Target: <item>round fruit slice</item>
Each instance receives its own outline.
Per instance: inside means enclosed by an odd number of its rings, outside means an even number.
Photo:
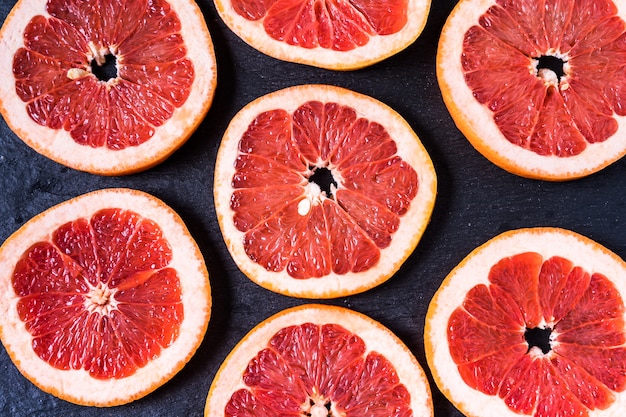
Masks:
[[[246,335],[228,356],[218,371],[209,391],[205,411],[207,417],[254,416],[433,416],[432,403],[427,379],[420,365],[405,345],[385,327],[362,314],[340,307],[317,305],[304,305],[286,310],[262,322]]]
[[[496,237],[474,251],[456,267],[444,281],[432,300],[428,310],[425,331],[425,342],[427,358],[435,380],[442,392],[467,416],[498,417],[526,415],[535,416],[585,417],[618,416],[626,409],[626,335],[624,298],[626,294],[626,264],[617,256],[590,239],[566,230],[551,228],[535,228],[510,231]]]
[[[233,32],[254,48],[274,58],[334,70],[352,70],[374,64],[403,50],[414,42],[421,33],[426,23],[430,7],[430,0],[378,0],[374,1],[350,0],[274,0],[265,2],[256,0],[214,0],[218,13]]]
[[[626,79],[623,68],[626,63],[626,2],[605,0],[596,1],[558,0],[533,1],[525,0],[460,0],[442,30],[437,57],[437,74],[444,100],[457,126],[477,150],[496,165],[517,175],[545,180],[565,180],[579,178],[598,171],[622,157],[626,152],[626,135],[623,129],[626,112]]]
[[[130,402],[155,390],[178,372],[191,357],[204,337],[210,315],[211,299],[207,270],[198,248],[179,216],[162,202],[142,192],[125,189],[108,189],[83,195],[60,204],[33,218],[6,240],[0,249],[0,336],[9,355],[22,374],[41,389],[65,400],[84,405],[109,406]]]
[[[287,295],[311,298],[332,298],[365,291],[387,280],[413,251],[423,233],[430,218],[436,195],[436,177],[430,158],[410,126],[393,110],[372,98],[333,86],[305,85],[278,91],[255,100],[239,112],[228,127],[218,152],[214,184],[215,204],[220,226],[228,248],[238,266],[253,281],[266,288]]]
[[[60,163],[75,169],[103,175],[122,175],[144,170],[161,162],[183,144],[201,122],[211,104],[216,84],[216,66],[212,41],[201,11],[193,0],[80,0],[19,0],[5,21],[0,32],[0,46],[6,59],[0,60],[0,110],[11,129],[28,145],[36,151]]]

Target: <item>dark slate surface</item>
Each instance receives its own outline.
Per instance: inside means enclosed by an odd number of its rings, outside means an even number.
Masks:
[[[427,26],[418,41],[401,53],[369,68],[352,72],[334,72],[278,61],[258,53],[231,33],[220,20],[210,0],[198,1],[213,37],[218,61],[218,87],[213,106],[197,131],[183,147],[161,165],[142,173],[123,177],[100,177],[68,169],[37,154],[21,142],[9,129],[3,119],[0,124],[0,243],[33,216],[55,204],[89,191],[110,187],[131,187],[154,194],[173,207],[184,219],[204,254],[210,272],[214,303],[212,317],[205,340],[189,364],[167,384],[145,398],[124,406],[102,409],[77,406],[42,392],[20,375],[4,350],[0,347],[0,416],[201,416],[210,384],[221,362],[240,339],[259,322],[282,309],[312,301],[289,298],[267,291],[250,282],[235,266],[220,235],[213,205],[212,186],[214,162],[221,137],[229,121],[245,104],[266,93],[288,86],[307,83],[326,83],[341,86],[370,95],[389,105],[405,117],[421,138],[433,160],[439,181],[438,197],[431,222],[418,247],[394,277],[379,287],[362,294],[324,302],[348,307],[368,315],[386,325],[405,342],[428,373],[423,346],[423,325],[429,301],[446,274],[474,248],[499,233],[512,228],[546,225],[568,228],[593,238],[623,257],[626,253],[626,216],[623,177],[626,159],[588,178],[566,183],[550,183],[516,177],[494,166],[474,150],[456,128],[442,101],[435,74],[435,57],[439,33],[455,2],[451,0],[434,0]],[[436,417],[457,417],[461,415],[438,391],[431,380]],[[0,0],[0,17],[4,20],[15,1]],[[12,59],[6,51],[1,51],[0,59]]]

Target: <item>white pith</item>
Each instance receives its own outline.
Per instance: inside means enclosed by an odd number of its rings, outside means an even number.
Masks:
[[[626,295],[626,264],[616,255],[604,248],[600,250],[586,237],[562,229],[538,228],[507,232],[487,242],[468,255],[446,278],[430,303],[424,332],[428,362],[436,383],[444,394],[461,410],[468,416],[493,417],[520,417],[517,413],[511,411],[499,397],[487,395],[466,385],[462,379],[448,349],[447,336],[448,320],[452,312],[461,305],[468,291],[478,284],[489,284],[487,277],[491,267],[502,258],[529,251],[539,253],[546,260],[553,256],[560,256],[570,260],[590,273],[601,273],[610,279],[624,299]],[[605,410],[589,410],[590,417],[622,417],[626,406],[626,392],[615,393],[615,401]],[[545,356],[539,348],[533,348],[529,354],[535,356]],[[553,351],[549,351],[547,357],[554,355]],[[550,323],[544,323],[540,326],[549,326]],[[551,338],[557,337],[553,332]]]
[[[95,286],[91,286],[89,294],[85,298],[85,302],[84,304],[87,311],[92,312],[96,312],[102,315],[108,315],[117,308],[118,303],[114,296],[117,291],[115,288],[111,288],[106,284],[101,282]]]
[[[501,168],[526,177],[560,180],[577,178],[595,172],[618,159],[626,152],[626,136],[625,132],[626,117],[614,115],[619,127],[617,132],[603,143],[587,144],[587,149],[581,154],[565,158],[554,156],[542,156],[509,142],[502,134],[493,119],[493,114],[486,105],[479,103],[465,82],[461,62],[461,54],[464,35],[470,27],[478,24],[479,17],[495,4],[497,0],[463,0],[458,3],[445,24],[439,42],[437,57],[437,77],[444,100],[457,126],[477,150]],[[626,12],[625,1],[614,1],[618,9],[618,16],[626,21]],[[545,51],[549,55],[565,58],[559,51]],[[567,75],[561,82],[561,88],[567,88]],[[564,69],[567,73],[567,63]]]
[[[256,21],[249,20],[238,14],[232,6],[231,0],[214,0],[218,13],[230,29],[244,41],[261,52],[278,59],[335,70],[352,70],[376,63],[402,50],[414,42],[421,33],[427,21],[431,4],[431,0],[408,0],[408,21],[402,30],[394,34],[381,36],[373,35],[366,44],[351,51],[344,52],[318,47],[310,49],[287,44],[286,42],[276,40],[267,34],[263,26],[263,18]]]
[[[386,357],[393,365],[401,382],[409,391],[411,398],[411,406],[414,416],[433,417],[433,412],[430,388],[423,370],[408,348],[392,333],[382,325],[359,313],[341,307],[310,305],[304,305],[285,310],[271,317],[250,331],[232,350],[219,369],[211,385],[207,398],[205,409],[205,417],[224,417],[224,409],[232,394],[239,389],[247,387],[242,380],[242,375],[248,363],[260,350],[264,348],[277,331],[287,326],[311,323],[318,325],[334,323],[359,336],[365,343],[368,352],[376,351]],[[326,411],[326,399],[321,392],[319,398],[312,398],[319,411]],[[303,410],[314,408],[308,403],[303,405]],[[331,411],[335,410],[331,402]]]
[[[190,0],[167,0],[182,22],[181,33],[187,49],[187,57],[192,60],[195,74],[189,97],[183,105],[175,110],[171,118],[159,127],[155,128],[155,134],[142,145],[128,147],[122,150],[110,150],[105,147],[93,148],[77,144],[65,129],[52,129],[35,123],[26,112],[26,105],[15,92],[15,81],[12,70],[13,59],[0,59],[0,110],[9,126],[28,146],[54,160],[75,169],[105,175],[115,175],[142,170],[164,159],[181,146],[201,121],[208,110],[213,98],[216,81],[216,66],[212,41],[202,14],[195,2]],[[46,0],[19,0],[5,21],[0,32],[0,48],[7,54],[13,54],[24,45],[23,32],[31,18],[37,15],[49,17],[46,11]],[[101,59],[105,51],[116,51],[116,45],[107,45],[103,51],[94,47],[87,57],[88,63],[93,59]],[[69,77],[76,77],[81,75],[75,71]]]
[[[89,405],[113,405],[128,402],[147,394],[171,378],[181,365],[181,360],[187,361],[196,350],[204,335],[211,312],[211,296],[207,270],[198,248],[179,218],[177,214],[153,197],[138,191],[122,189],[112,189],[93,192],[55,206],[33,218],[13,234],[0,248],[0,337],[4,346],[25,376],[42,389],[69,401]],[[99,209],[112,207],[130,210],[145,218],[155,220],[172,249],[172,260],[168,266],[176,270],[180,280],[184,318],[180,326],[178,338],[155,359],[129,377],[115,380],[96,380],[83,370],[58,370],[37,356],[31,346],[32,339],[18,315],[16,306],[19,299],[12,286],[12,274],[17,261],[34,243],[49,240],[52,232],[65,223],[81,218],[89,218]],[[84,303],[87,308],[102,315],[117,307],[113,292],[102,286],[94,287]],[[102,304],[108,296],[108,303]]]
[[[430,218],[436,195],[436,179],[430,157],[409,125],[393,110],[371,98],[340,88],[321,85],[302,85],[275,92],[254,101],[242,109],[231,122],[224,135],[217,157],[214,181],[215,206],[221,230],[231,255],[241,270],[254,281],[264,287],[280,293],[287,293],[293,296],[302,296],[320,298],[334,297],[366,290],[388,279],[400,266],[406,257],[412,252],[422,235]],[[235,172],[234,162],[237,154],[239,141],[253,119],[262,112],[281,108],[291,114],[304,103],[313,100],[333,102],[352,107],[357,111],[357,116],[379,123],[386,128],[390,136],[397,144],[397,154],[418,173],[419,189],[408,210],[400,219],[400,227],[393,235],[391,246],[383,249],[379,263],[363,272],[339,275],[332,272],[323,278],[297,279],[290,277],[286,271],[270,272],[258,264],[250,260],[243,247],[244,234],[235,227],[233,220],[234,213],[229,204],[232,192],[232,179]],[[311,205],[324,198],[316,189],[317,185],[309,183],[307,195]],[[333,173],[339,186],[341,182],[340,174]],[[302,203],[302,213],[309,203]]]

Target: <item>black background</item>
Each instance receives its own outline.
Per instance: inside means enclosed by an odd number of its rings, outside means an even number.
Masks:
[[[369,68],[350,72],[336,72],[283,62],[262,55],[237,38],[221,21],[211,0],[200,0],[199,4],[213,38],[218,64],[218,85],[213,105],[205,119],[187,143],[164,163],[143,173],[119,177],[101,177],[68,169],[37,154],[20,141],[9,129],[3,119],[0,123],[0,243],[34,215],[53,205],[89,191],[111,187],[129,187],[145,191],[162,199],[181,215],[202,250],[209,269],[213,300],[212,316],[205,339],[196,354],[184,369],[170,381],[151,394],[128,405],[102,409],[78,406],[58,399],[41,391],[20,375],[4,350],[0,347],[0,416],[201,416],[210,384],[221,362],[240,339],[259,322],[284,308],[314,301],[281,296],[255,285],[239,271],[230,257],[220,234],[214,209],[212,189],[214,163],[222,135],[230,119],[247,103],[264,94],[289,86],[308,83],[325,83],[345,87],[371,96],[391,106],[407,120],[420,137],[434,163],[438,178],[438,195],[431,221],[418,247],[395,276],[382,285],[363,294],[323,302],[347,307],[368,315],[386,325],[404,341],[425,369],[430,379],[436,417],[462,416],[439,392],[432,382],[425,358],[423,340],[424,320],[430,299],[448,272],[473,249],[499,233],[514,228],[536,226],[556,226],[571,229],[598,241],[622,257],[626,256],[626,220],[623,174],[626,168],[626,160],[622,160],[592,176],[571,182],[555,183],[519,178],[493,165],[476,152],[456,128],[443,103],[436,79],[435,62],[439,34],[456,1],[434,0],[425,30],[415,43],[399,54]],[[15,1],[0,0],[0,16],[3,22]],[[0,51],[1,59],[11,59],[8,51]]]

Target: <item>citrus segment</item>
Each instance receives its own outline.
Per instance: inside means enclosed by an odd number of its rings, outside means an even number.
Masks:
[[[225,22],[239,37],[258,50],[275,58],[329,69],[346,70],[356,69],[378,62],[408,47],[421,33],[426,22],[430,6],[430,0],[378,0],[374,1],[316,0],[276,0],[268,1],[246,0],[216,0],[215,4],[220,15]]]
[[[232,121],[224,136],[217,158],[214,188],[216,208],[223,236],[236,263],[252,280],[269,289],[294,296],[333,297],[363,291],[388,279],[415,247],[430,217],[436,192],[436,180],[432,162],[413,131],[397,113],[373,99],[336,87],[311,85],[294,87],[276,92],[258,99],[244,108]]]
[[[113,189],[90,193],[53,207],[30,221],[7,240],[0,250],[0,262],[3,272],[0,281],[4,294],[0,302],[3,313],[0,323],[2,341],[10,356],[23,374],[39,387],[64,399],[81,404],[108,406],[131,401],[152,391],[165,382],[187,362],[201,341],[210,315],[210,294],[207,272],[197,247],[179,218],[161,202],[146,194],[124,189]]]
[[[518,175],[551,180],[564,180],[586,176],[603,168],[626,154],[626,144],[620,131],[624,114],[623,78],[620,74],[624,63],[626,28],[622,1],[585,2],[548,0],[540,3],[531,1],[465,0],[458,3],[444,26],[438,49],[437,73],[444,100],[455,122],[474,147],[495,164]]]
[[[206,403],[205,416],[288,415],[403,416],[433,416],[430,392],[423,370],[407,348],[389,330],[367,317],[344,308],[318,305],[304,305],[283,311],[259,324],[233,349],[220,368],[211,386]]]
[[[558,415],[565,416],[617,415],[626,402],[626,332],[623,296],[626,286],[626,264],[614,254],[587,238],[562,229],[538,228],[507,232],[493,239],[474,251],[451,272],[433,298],[428,313],[425,333],[427,357],[437,383],[454,404],[467,415],[486,416],[526,414],[536,416]]]
[[[4,50],[13,54],[13,60],[6,60],[0,69],[5,76],[0,86],[0,107],[9,125],[27,144],[42,154],[73,168],[106,175],[124,174],[144,169],[163,160],[184,142],[200,122],[211,103],[215,84],[215,60],[210,36],[197,5],[189,0],[150,0],[118,2],[107,0],[95,0],[86,2],[49,0],[19,0],[4,23],[0,38]]]

